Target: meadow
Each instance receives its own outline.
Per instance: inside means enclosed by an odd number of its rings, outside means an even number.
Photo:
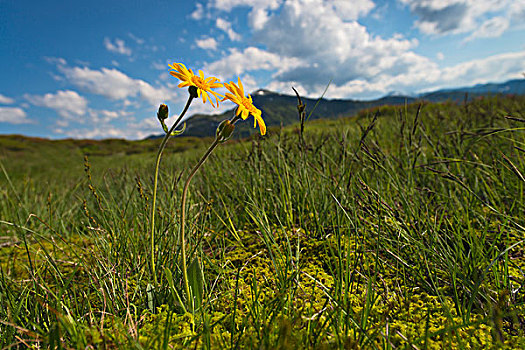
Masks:
[[[305,122],[304,133],[299,125],[269,129],[267,136],[228,141],[214,152],[193,179],[187,207],[188,276],[196,298],[191,311],[180,300],[184,293],[180,243],[180,200],[185,177],[214,139],[178,136],[170,139],[161,164],[157,197],[153,258],[150,246],[150,222],[155,156],[160,140],[53,141],[9,136],[0,137],[0,348],[147,349],[223,348],[294,349],[446,349],[525,348],[525,96],[491,96],[464,103],[419,103],[370,109],[349,118]]]

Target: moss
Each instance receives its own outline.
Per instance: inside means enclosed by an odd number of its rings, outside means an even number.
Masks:
[[[267,344],[268,348],[277,347],[281,339],[286,348],[300,348],[306,344],[318,347],[338,347],[344,344],[353,344],[358,348],[369,348],[365,334],[383,334],[372,338],[377,347],[389,345],[396,347],[412,344],[419,346],[425,344],[429,349],[456,348],[479,349],[495,343],[493,322],[485,315],[473,314],[468,322],[457,314],[453,298],[446,295],[431,295],[417,287],[412,288],[408,296],[398,292],[396,287],[404,283],[393,267],[383,266],[380,270],[375,259],[367,259],[363,264],[355,266],[355,274],[363,276],[363,281],[355,281],[348,285],[337,285],[337,269],[333,269],[331,251],[336,250],[336,239],[320,240],[303,237],[301,243],[301,257],[298,276],[292,268],[286,273],[293,280],[287,287],[293,289],[293,300],[280,300],[278,273],[275,269],[268,251],[261,239],[252,233],[245,232],[241,237],[245,246],[236,245],[223,258],[241,270],[240,280],[236,281],[236,269],[232,270],[224,276],[225,290],[214,303],[215,307],[228,313],[236,309],[235,330],[244,329],[239,341],[244,345]],[[323,332],[316,334],[307,332],[314,323],[318,327],[337,312],[351,318],[358,324],[365,325],[361,332],[342,340],[341,336]],[[523,342],[523,338],[506,332],[501,346],[511,348]],[[278,325],[271,329],[261,329],[256,326],[256,317],[275,318]],[[333,300],[330,296],[335,287],[348,291],[341,293],[343,300]],[[282,232],[275,232],[279,249],[287,249],[284,240],[277,239]],[[367,305],[367,293],[372,293],[372,302]],[[373,282],[369,290],[366,281],[373,276]],[[347,242],[357,248],[353,253],[360,252],[353,240]],[[356,256],[350,256],[346,259],[354,260]],[[270,305],[280,305],[275,310]],[[236,304],[232,303],[237,294]]]
[[[509,293],[502,296],[492,315],[473,314],[467,322],[458,314],[449,288],[440,288],[442,295],[432,295],[416,286],[401,292],[397,286],[405,283],[393,266],[381,264],[377,258],[365,259],[360,264],[352,265],[355,281],[343,281],[339,280],[338,264],[346,265],[348,261],[355,262],[358,254],[368,254],[365,246],[347,238],[343,244],[353,248],[341,261],[337,261],[335,252],[339,243],[334,237],[323,240],[301,236],[299,264],[287,264],[274,256],[273,260],[263,239],[252,232],[241,233],[242,245],[233,243],[222,258],[211,256],[206,266],[226,266],[221,271],[220,289],[209,298],[215,298],[204,314],[179,314],[173,311],[173,306],[163,305],[153,313],[145,310],[134,324],[119,317],[106,317],[103,327],[86,326],[84,333],[87,344],[109,348],[127,347],[136,343],[146,348],[160,348],[165,342],[174,348],[200,347],[227,348],[234,344],[240,347],[252,347],[292,349],[306,346],[320,348],[338,348],[344,345],[359,348],[369,348],[369,338],[378,347],[390,346],[401,347],[410,344],[431,349],[454,348],[479,349],[501,341],[500,347],[514,348],[523,345],[524,340],[517,317],[525,312],[525,307],[511,303]],[[73,267],[64,262],[76,255],[69,250],[72,246],[80,254],[92,243],[76,238],[74,244],[62,245],[47,241],[29,244],[28,248],[34,265],[39,266],[47,259],[44,251],[53,252],[54,259],[61,262],[62,272],[77,273],[77,280],[82,277]],[[17,243],[1,251],[2,270],[13,279],[27,278],[29,265],[24,247]],[[360,324],[360,330],[346,335],[336,334],[324,328],[335,317],[350,318],[352,324]],[[272,247],[274,253],[288,249],[284,231],[276,231],[276,245]],[[509,275],[515,275],[521,272],[517,266],[509,266]],[[206,275],[213,279],[218,271],[207,268]],[[139,288],[131,278],[128,282],[131,289]],[[93,300],[92,304],[95,308],[101,301]],[[282,267],[283,271],[277,271],[275,265]],[[239,280],[235,279],[240,268]]]

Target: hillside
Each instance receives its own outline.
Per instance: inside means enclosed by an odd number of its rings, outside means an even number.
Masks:
[[[257,90],[252,95],[254,105],[263,111],[263,117],[267,126],[285,126],[298,122],[297,107],[297,100],[296,96],[281,94],[265,90]],[[350,116],[364,109],[378,106],[403,104],[413,102],[414,98],[402,96],[388,96],[380,99],[369,101],[348,100],[336,99],[321,99],[309,120],[321,119],[334,119],[346,116]],[[215,115],[196,114],[192,116],[185,132],[185,136],[212,136],[218,123],[232,115],[233,108],[221,114]],[[253,124],[248,123],[239,123],[236,132],[236,137],[245,137],[253,133]],[[311,111],[317,102],[317,100],[309,98],[303,98],[303,103],[307,104],[307,114]]]
[[[500,83],[492,83],[454,89],[444,89],[426,93],[416,96],[388,95],[379,99],[366,101],[338,99],[321,99],[312,114],[310,119],[334,119],[351,116],[363,110],[378,106],[391,105],[401,105],[419,100],[434,102],[452,101],[463,102],[466,96],[470,100],[483,95],[494,94],[510,94],[525,95],[525,79],[518,79]],[[254,105],[263,111],[263,118],[268,126],[285,126],[298,122],[297,107],[297,99],[295,95],[287,95],[261,89],[251,93]],[[217,115],[196,114],[190,117],[184,136],[213,136],[215,129],[219,122],[231,116],[233,109]],[[248,136],[254,132],[253,124],[247,123],[240,123],[235,135],[239,138]],[[311,113],[318,99],[303,98],[307,106],[307,113]],[[150,138],[160,137],[159,134]]]
[[[525,349],[525,241],[524,154],[525,96],[496,96],[470,101],[466,106],[450,102],[378,107],[378,118],[373,110],[360,112],[356,117],[308,122],[304,131],[304,148],[294,127],[271,130],[265,138],[227,142],[216,149],[189,183],[190,171],[206,151],[211,139],[180,137],[172,140],[161,161],[158,191],[154,192],[155,150],[161,140],[129,141],[52,140],[0,136],[0,349],[31,347],[51,349],[432,349]],[[184,286],[184,260],[190,263],[187,271],[192,294]],[[185,215],[181,201],[189,187]],[[188,228],[185,241],[182,237],[182,227]],[[89,154],[89,163],[84,163],[83,154]],[[156,210],[151,209],[156,192]]]

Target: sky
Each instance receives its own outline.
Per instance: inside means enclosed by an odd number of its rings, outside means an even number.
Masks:
[[[159,103],[167,103],[170,109],[169,125],[183,108],[188,96],[187,89],[177,88],[179,80],[169,74],[169,63],[182,63],[195,72],[199,70],[224,82],[235,81],[240,77],[248,94],[261,88],[292,95],[292,85],[305,97],[319,97],[331,81],[325,97],[366,100],[378,98],[393,92],[412,94],[441,89],[524,78],[525,66],[525,0],[206,0],[188,1],[88,0],[0,0],[0,134],[19,134],[56,139],[65,138],[115,138],[138,139],[163,132],[155,116]],[[195,100],[187,113],[220,113],[235,106],[226,101],[218,108]]]

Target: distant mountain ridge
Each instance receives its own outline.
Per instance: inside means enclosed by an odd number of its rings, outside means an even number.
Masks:
[[[322,119],[334,119],[353,115],[364,109],[385,105],[400,105],[421,100],[432,102],[441,102],[449,100],[460,102],[464,100],[467,93],[469,99],[490,94],[510,94],[525,95],[525,79],[518,79],[500,83],[479,84],[474,86],[451,89],[444,89],[425,93],[415,96],[400,95],[396,93],[392,93],[381,98],[368,101],[345,99],[321,99],[309,120]],[[267,126],[289,125],[298,122],[297,105],[297,99],[295,95],[282,94],[262,89],[259,89],[251,94],[253,100],[253,104],[263,112],[263,118]],[[234,110],[232,109],[220,114],[215,115],[197,114],[190,116],[184,136],[195,136],[200,137],[213,136],[219,122],[231,116]],[[251,117],[246,123],[238,123],[235,135],[239,137],[244,137],[256,132],[253,128],[253,121]],[[306,105],[307,115],[317,103],[317,99],[307,98],[301,98]],[[157,138],[163,135],[153,135],[148,138]]]
[[[431,92],[420,94],[418,98],[433,102],[437,102],[449,100],[462,101],[467,93],[472,97],[476,97],[491,94],[506,94],[525,95],[525,79],[515,79],[500,83],[495,83],[479,84],[468,87],[463,87],[452,89],[443,89]]]
[[[479,84],[469,87],[465,87],[453,89],[443,89],[431,93],[442,92],[455,92],[459,91],[465,93],[484,94],[493,93],[525,95],[525,79],[516,79],[514,80],[510,80],[506,82],[500,83],[495,83]],[[432,93],[422,94],[425,95]]]

